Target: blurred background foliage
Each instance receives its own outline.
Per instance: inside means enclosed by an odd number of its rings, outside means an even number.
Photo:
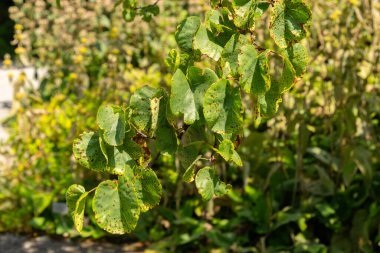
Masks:
[[[72,140],[81,132],[95,127],[95,117],[98,106],[103,103],[123,104],[134,90],[143,85],[168,86],[171,74],[165,63],[165,58],[171,48],[175,48],[174,33],[176,25],[185,17],[193,13],[203,15],[208,6],[203,0],[159,1],[160,14],[147,23],[138,18],[131,23],[124,22],[119,9],[114,10],[114,1],[102,0],[61,0],[62,8],[57,8],[54,0],[15,0],[8,13],[16,25],[13,43],[16,55],[14,64],[22,66],[35,66],[46,71],[38,88],[31,86],[23,75],[12,77],[16,93],[12,114],[5,122],[11,138],[2,145],[2,153],[7,159],[0,180],[0,231],[29,232],[36,231],[73,237],[101,237],[120,242],[141,241],[147,248],[163,252],[283,252],[379,252],[380,245],[380,115],[380,2],[376,0],[323,0],[307,1],[313,10],[313,22],[307,45],[310,52],[310,66],[303,79],[285,97],[277,117],[258,125],[253,124],[252,115],[247,111],[246,121],[252,123],[245,130],[240,152],[244,161],[244,168],[237,168],[226,163],[220,172],[225,181],[235,186],[228,196],[205,203],[195,193],[194,186],[182,183],[179,177],[180,172],[175,158],[163,156],[155,167],[164,186],[163,199],[159,207],[143,215],[135,233],[119,237],[106,235],[92,222],[91,209],[86,209],[90,218],[81,235],[74,231],[69,217],[61,211],[60,203],[64,202],[65,189],[72,183],[80,183],[90,188],[103,176],[78,167],[72,158]],[[257,34],[265,41],[267,34]],[[262,27],[269,21],[265,18]]]
[[[7,53],[13,54],[13,50],[14,50],[12,46],[9,42],[12,40],[13,34],[13,27],[14,23],[13,22],[10,18],[8,14],[8,8],[13,5],[13,1],[11,0],[2,0],[0,3],[0,52],[0,56],[1,60]]]

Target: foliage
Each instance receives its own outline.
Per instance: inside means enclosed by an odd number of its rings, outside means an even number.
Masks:
[[[119,236],[107,236],[108,241],[126,242],[139,241],[149,250],[162,252],[379,252],[379,202],[378,193],[380,160],[378,156],[380,129],[379,121],[380,109],[379,69],[380,7],[376,1],[317,1],[308,1],[314,14],[308,42],[302,44],[310,54],[309,67],[301,80],[283,96],[283,102],[275,116],[262,120],[260,124],[256,121],[251,99],[243,92],[244,113],[242,134],[235,143],[220,139],[219,147],[207,147],[201,143],[177,150],[177,156],[161,155],[150,164],[162,184],[161,203],[148,212],[140,212],[140,217],[134,232]],[[94,103],[104,89],[100,88],[98,93],[89,88],[82,105],[75,99],[66,106],[61,103],[49,106],[50,102],[36,103],[39,113],[45,110],[51,121],[39,127],[36,113],[21,121],[15,121],[12,126],[24,125],[16,134],[41,132],[27,141],[20,139],[15,143],[25,155],[19,160],[7,159],[12,165],[12,175],[2,175],[1,190],[0,222],[26,229],[31,218],[34,227],[52,233],[70,233],[70,236],[97,237],[107,235],[97,228],[91,206],[93,194],[87,195],[84,224],[80,235],[72,230],[71,219],[50,212],[49,193],[55,191],[48,187],[43,191],[47,196],[37,193],[38,185],[52,180],[42,163],[54,155],[58,164],[62,163],[62,172],[56,174],[59,179],[69,170],[71,179],[61,185],[54,178],[54,185],[62,194],[54,194],[54,201],[62,201],[67,187],[73,183],[82,184],[88,191],[104,180],[114,181],[118,176],[83,169],[74,161],[68,166],[73,138],[83,131],[98,133],[96,126],[96,111],[101,102]],[[171,47],[167,42],[174,41],[170,27],[179,20],[169,22],[164,16],[171,10],[177,16],[179,9],[160,7],[160,14],[147,23],[132,23],[135,27],[154,26],[147,34],[153,39],[151,46],[159,52],[152,61],[161,67],[146,69],[151,55],[130,70],[125,72],[125,79],[133,91],[145,84],[153,83],[157,86],[171,77],[163,77],[157,70],[166,74],[163,59]],[[220,180],[233,185],[226,196],[203,201],[197,191],[196,176],[203,167],[212,167]],[[67,132],[56,126],[56,120],[77,105],[81,108],[92,107],[81,113],[73,113],[72,122],[79,127],[67,139],[44,133],[54,131],[67,136]],[[261,47],[274,48],[274,43],[267,28],[270,27],[270,11],[266,11],[252,29]],[[198,77],[203,72],[209,81],[223,72],[214,67],[218,64],[205,57],[183,73],[187,76],[191,68]],[[213,142],[213,135],[202,133],[195,124],[177,134],[186,144],[204,139]],[[166,60],[171,72],[189,67],[183,63],[187,55],[171,49]],[[222,53],[220,64],[231,71],[241,68],[252,69],[247,65],[228,65],[224,59],[231,57],[230,63],[239,61],[239,56],[227,52]],[[270,73],[275,76],[282,73],[281,59],[269,52],[268,63]],[[204,11],[205,4],[194,7],[196,0],[186,1],[163,1],[159,2],[182,2],[185,12],[198,14]],[[113,103],[126,109],[131,109],[124,104],[128,96],[115,99],[115,89],[108,89],[106,103]],[[266,68],[266,62],[246,54],[240,61],[248,59],[262,74]],[[196,156],[189,155],[198,147],[217,158],[212,163],[200,153]],[[48,144],[54,139],[54,153],[49,150],[41,154],[39,138]],[[140,118],[134,123],[140,127],[151,126],[145,114],[134,114]],[[244,165],[240,169],[232,160],[236,144],[238,153]],[[235,18],[237,25],[246,21],[243,8]],[[256,89],[249,84],[252,74],[247,72],[244,90]],[[147,139],[145,150],[154,150],[155,140]],[[255,80],[260,80],[263,88],[267,82],[264,75],[254,75]],[[118,26],[122,23],[121,8],[111,15],[119,15]],[[189,80],[187,90],[195,95],[193,84]],[[142,29],[128,30],[140,38]],[[81,220],[81,205],[78,205],[76,219]],[[34,207],[37,214],[43,206],[48,207],[33,219]],[[25,106],[19,117],[25,117],[29,107]],[[193,47],[185,42],[182,52]],[[185,114],[186,110],[180,105],[177,110]],[[19,163],[23,173],[15,169]],[[139,98],[132,103],[139,107]],[[203,104],[194,99],[193,105]],[[36,93],[27,100],[34,101]],[[54,94],[51,98],[52,103],[57,99]],[[67,61],[68,67],[75,63]]]
[[[86,132],[74,141],[74,156],[83,167],[116,175],[118,180],[101,182],[95,189],[93,208],[98,225],[109,233],[122,234],[130,232],[136,227],[140,213],[145,211],[160,203],[161,185],[155,173],[150,168],[161,153],[175,156],[186,171],[185,181],[191,181],[196,173],[195,184],[204,201],[225,195],[231,187],[220,180],[215,169],[209,166],[217,167],[215,161],[219,156],[227,162],[231,162],[238,166],[242,165],[241,158],[235,149],[239,146],[238,139],[242,135],[244,111],[245,107],[250,108],[249,104],[242,104],[242,93],[244,89],[243,99],[253,97],[256,102],[257,120],[272,116],[276,112],[283,93],[290,89],[298,78],[305,73],[307,61],[307,52],[299,42],[306,36],[306,29],[311,17],[311,12],[304,2],[297,0],[284,0],[275,3],[270,14],[271,18],[270,33],[279,48],[262,49],[252,35],[255,20],[244,21],[252,18],[258,19],[269,8],[269,3],[259,4],[255,1],[239,2],[235,1],[211,2],[214,8],[208,11],[203,22],[196,16],[185,19],[178,27],[175,35],[179,51],[171,51],[170,57],[180,57],[167,62],[175,72],[172,78],[170,96],[162,89],[156,89],[146,86],[136,91],[132,96],[127,107],[104,106],[99,109],[97,119],[100,133]],[[279,75],[271,75],[268,64],[270,54],[283,60],[283,68]],[[215,61],[217,73],[212,70],[195,67],[194,63],[202,61],[201,55],[205,55]],[[75,209],[81,205],[82,198],[78,198],[77,202],[68,201],[69,209]],[[202,161],[199,167],[204,167],[195,173],[194,161]],[[78,213],[74,211],[72,219],[77,220]],[[144,180],[148,170],[150,175],[150,180]],[[235,20],[235,15],[240,15],[240,21]],[[77,228],[83,228],[81,223]],[[150,139],[152,144],[148,145]]]
[[[72,160],[72,142],[77,135],[86,129],[94,129],[96,125],[96,112],[101,103],[111,102],[122,105],[129,95],[129,90],[134,90],[146,83],[156,86],[165,85],[170,77],[161,55],[165,55],[166,51],[157,45],[174,43],[174,36],[170,36],[165,32],[167,24],[176,23],[173,13],[180,18],[177,10],[181,8],[181,3],[169,3],[161,6],[166,12],[154,23],[143,25],[144,29],[136,29],[138,21],[127,24],[122,21],[121,10],[114,11],[114,1],[61,1],[62,9],[57,8],[54,1],[27,0],[29,1],[15,1],[15,6],[10,8],[10,16],[16,22],[14,42],[17,46],[15,63],[24,66],[34,65],[41,68],[39,72],[45,72],[40,78],[42,83],[37,87],[32,86],[24,73],[17,77],[11,77],[15,90],[12,115],[4,123],[8,130],[10,137],[8,141],[2,145],[2,154],[8,161],[2,165],[0,184],[1,197],[0,218],[0,230],[30,231],[32,227],[52,234],[79,235],[71,229],[72,223],[68,215],[55,210],[64,200],[67,186],[73,183],[80,183],[91,188],[99,176],[95,173],[83,173]],[[85,237],[92,236],[97,237],[103,234],[96,227],[88,226],[81,235]],[[11,66],[13,62],[6,58],[3,65]],[[118,90],[117,94],[109,93],[107,89]],[[78,122],[81,117],[87,119]]]
[[[10,43],[12,39],[13,33],[13,24],[12,20],[10,20],[7,14],[7,11],[8,7],[12,5],[12,1],[10,0],[6,0],[8,1],[2,1],[0,4],[0,59],[4,57],[6,54],[10,54],[13,53],[13,49]]]

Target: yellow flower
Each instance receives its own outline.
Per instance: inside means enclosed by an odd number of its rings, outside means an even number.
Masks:
[[[21,31],[23,28],[24,27],[20,24],[15,24],[14,29],[17,31]]]
[[[87,38],[84,37],[83,36],[80,40],[82,44],[86,44],[88,42]]]
[[[118,37],[119,33],[119,32],[118,28],[114,27],[112,27],[110,31],[110,36],[109,34],[110,38],[114,39]]]
[[[339,10],[335,10],[330,16],[331,19],[334,20],[338,20],[342,14],[343,13]]]
[[[349,0],[350,3],[355,6],[359,6],[360,4],[359,0]]]
[[[23,34],[21,33],[16,33],[14,37],[16,40],[21,41],[22,41],[23,37]]]
[[[75,73],[70,73],[68,77],[68,79],[72,81],[77,79],[78,77],[79,76]]]
[[[63,63],[61,59],[57,59],[56,61],[55,59],[55,65],[58,66],[62,66]]]
[[[129,88],[130,92],[133,93],[137,90],[137,89],[136,85],[131,85]]]
[[[17,54],[21,54],[25,53],[26,50],[24,50],[26,49],[21,46],[19,46],[15,49],[15,53]]]
[[[20,83],[24,83],[26,79],[26,74],[23,72],[19,75],[18,80]]]
[[[11,82],[12,81],[14,76],[13,73],[9,72],[8,74],[8,78]]]
[[[73,56],[73,59],[74,63],[79,64],[83,62],[84,58],[82,55],[77,55]]]
[[[82,54],[84,54],[88,53],[88,48],[84,46],[83,46],[79,48],[79,52]]]
[[[26,94],[23,92],[18,92],[15,97],[16,97],[17,100],[21,100],[26,97]]]
[[[120,50],[115,48],[115,49],[112,50],[112,54],[117,55],[121,54],[120,53]]]
[[[3,65],[6,67],[10,67],[12,64],[12,60],[10,58],[6,58],[5,60],[4,58]]]

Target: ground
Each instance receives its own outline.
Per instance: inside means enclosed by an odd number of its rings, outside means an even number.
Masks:
[[[89,240],[81,241],[74,241],[67,239],[57,239],[46,236],[40,236],[35,238],[31,237],[9,234],[0,234],[0,252],[3,253],[116,253],[129,253],[134,252],[136,253],[144,251],[138,250],[142,246],[137,243],[129,244],[112,244],[105,242],[94,242]]]

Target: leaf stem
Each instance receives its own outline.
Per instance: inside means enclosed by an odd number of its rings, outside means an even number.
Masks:
[[[147,168],[151,168],[156,162],[161,154],[161,152],[158,152],[154,158],[148,163]]]

